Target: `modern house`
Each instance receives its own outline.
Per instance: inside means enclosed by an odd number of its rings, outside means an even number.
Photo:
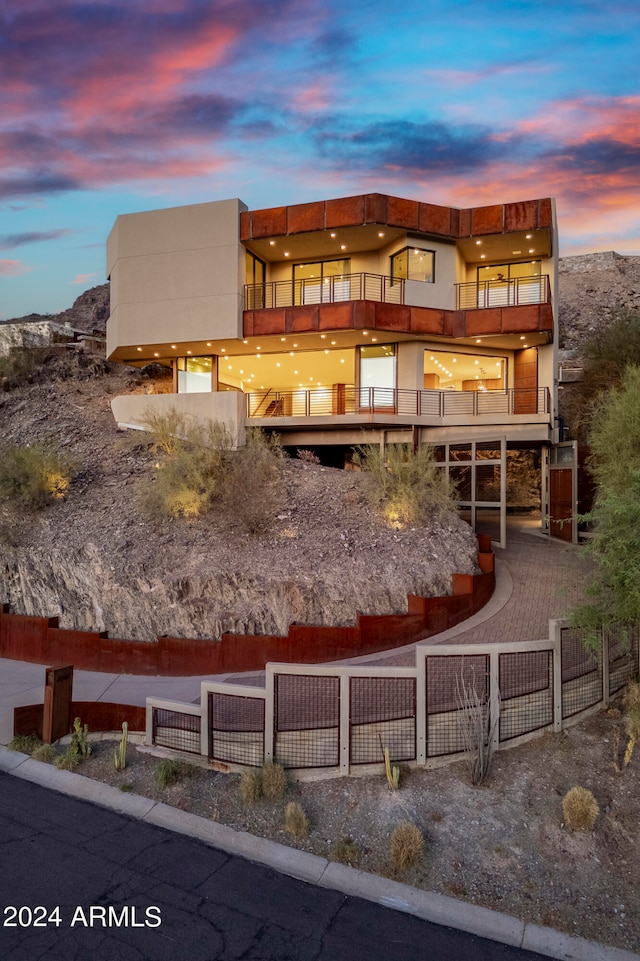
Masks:
[[[506,454],[509,449],[536,450],[547,466],[556,437],[556,332],[557,237],[554,202],[546,199],[460,209],[377,194],[249,211],[238,199],[118,216],[107,243],[107,268],[111,283],[111,313],[107,328],[107,357],[140,366],[155,362],[173,369],[173,394],[117,396],[111,405],[118,424],[140,428],[149,409],[173,407],[193,415],[226,421],[241,445],[247,425],[276,430],[286,446],[312,448],[328,463],[343,464],[353,446],[368,442],[432,443],[443,466],[458,481],[461,498],[475,524],[482,512],[501,518],[499,541],[503,542],[506,501]]]

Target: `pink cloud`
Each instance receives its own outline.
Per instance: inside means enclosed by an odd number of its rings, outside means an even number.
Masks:
[[[96,272],[92,273],[78,274],[71,283],[75,285],[83,285],[89,280],[97,276]]]
[[[18,260],[0,259],[0,276],[18,276],[28,272],[31,268],[23,262]]]

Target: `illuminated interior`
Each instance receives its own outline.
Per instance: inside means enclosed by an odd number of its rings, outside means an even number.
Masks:
[[[300,388],[311,389],[322,387],[331,387],[336,384],[354,385],[355,373],[355,349],[326,349],[319,351],[292,351],[279,353],[240,355],[219,358],[218,371],[220,390],[239,390],[247,392],[269,389],[277,391],[292,391]]]
[[[428,389],[480,391],[491,390],[503,390],[506,385],[506,358],[497,356],[445,351],[428,350],[424,351],[424,388]]]

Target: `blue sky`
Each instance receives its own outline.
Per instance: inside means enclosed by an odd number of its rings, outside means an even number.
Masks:
[[[67,308],[84,289],[105,282],[104,241],[118,213],[240,196],[253,209],[375,191],[459,207],[556,196],[563,254],[609,249],[640,255],[640,6],[635,2],[454,2],[366,0],[352,6],[325,0],[0,0],[0,319]]]

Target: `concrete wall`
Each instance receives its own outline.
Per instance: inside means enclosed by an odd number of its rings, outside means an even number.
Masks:
[[[245,252],[239,242],[239,214],[246,206],[238,200],[223,201],[119,216],[107,241],[107,267],[111,282],[111,314],[107,327],[107,356],[112,356],[118,348],[167,343],[174,341],[205,340],[215,337],[233,338],[241,336],[242,302]]]
[[[235,391],[223,391],[210,393],[143,395],[119,395],[113,399],[111,405],[113,414],[118,426],[144,430],[149,413],[159,414],[166,413],[172,408],[197,421],[214,420],[226,424],[231,433],[235,447],[243,446],[245,442],[245,395]]]

